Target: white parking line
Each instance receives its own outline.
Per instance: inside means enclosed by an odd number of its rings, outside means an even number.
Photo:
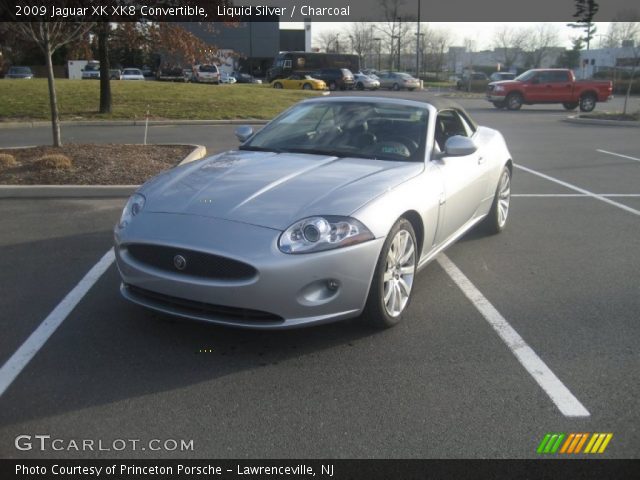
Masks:
[[[511,197],[537,198],[588,198],[592,195],[585,194],[512,194]],[[604,197],[622,197],[633,198],[640,197],[640,194],[595,194]]]
[[[627,206],[618,202],[612,200],[602,195],[594,193],[585,189],[579,187],[534,170],[519,164],[513,165],[517,168],[566,187],[570,189],[581,193],[609,204],[634,214],[640,216],[640,211]]]
[[[607,154],[615,156],[632,160],[640,162],[640,159],[634,157],[616,153],[600,149],[596,149],[598,152]]]
[[[446,255],[442,254],[438,258],[439,263],[445,271],[488,322],[494,330],[506,344],[519,361],[533,378],[546,393],[565,417],[589,417],[590,413],[559,379],[507,321],[462,272]]]
[[[80,281],[51,312],[38,327],[6,362],[0,369],[0,395],[1,397],[15,379],[27,365],[95,283],[114,261],[114,252],[111,248],[89,271]]]

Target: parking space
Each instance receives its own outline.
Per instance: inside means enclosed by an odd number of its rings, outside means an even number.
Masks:
[[[473,230],[445,253],[449,259],[587,411],[589,416],[565,416],[554,399],[518,359],[440,261],[431,263],[418,276],[408,320],[392,330],[377,333],[356,320],[308,329],[279,332],[252,332],[177,320],[132,305],[119,298],[117,271],[113,265],[101,276],[0,398],[0,455],[7,457],[242,457],[385,458],[533,457],[541,437],[549,431],[614,432],[606,457],[638,457],[639,433],[640,358],[637,347],[640,340],[640,215],[640,197],[618,195],[640,195],[640,162],[601,151],[640,158],[640,142],[632,129],[601,128],[560,122],[566,113],[559,108],[526,107],[520,112],[497,111],[481,100],[462,100],[479,123],[501,130],[516,161],[531,171],[515,170],[510,224],[501,235],[489,237]],[[0,284],[6,293],[1,301],[0,366],[4,363],[112,245],[111,228],[119,216],[123,200],[32,200],[0,200]],[[13,445],[15,435],[47,433],[59,438],[155,438],[194,439],[194,451],[181,452],[17,452]],[[212,144],[211,151],[233,146],[232,127],[154,127],[166,142],[188,135],[188,143]]]

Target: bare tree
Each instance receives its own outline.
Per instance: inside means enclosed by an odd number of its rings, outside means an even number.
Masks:
[[[515,28],[508,26],[503,26],[496,31],[493,38],[493,45],[494,49],[500,56],[500,60],[506,69],[510,69],[517,61],[522,52],[523,47],[525,44],[527,36],[527,32],[522,29]]]
[[[363,59],[366,54],[371,52],[373,48],[373,39],[372,24],[360,22],[356,22],[351,24],[348,34],[351,44],[351,51],[358,55],[360,58],[360,63],[363,64]]]
[[[529,51],[529,57],[531,60],[532,67],[537,68],[541,67],[545,58],[549,53],[552,47],[557,45],[559,36],[557,26],[547,23],[541,23],[526,31],[525,40],[523,44],[524,48]]]
[[[61,47],[85,35],[95,25],[89,22],[12,22],[8,28],[26,40],[35,42],[44,54],[46,62],[53,136],[53,145],[57,147],[62,145],[61,138],[59,112],[52,61],[52,54]]]
[[[640,21],[617,21],[617,26],[620,43],[624,42],[628,44],[627,48],[631,51],[632,58],[624,63],[631,63],[631,70],[624,102],[623,112],[626,116],[633,83],[640,61]],[[640,15],[636,12],[623,12],[615,17],[617,19],[640,20]]]
[[[627,11],[623,11],[617,14],[609,25],[604,41],[601,46],[605,48],[616,48],[621,46],[623,41],[633,40],[636,27],[636,23],[640,21],[640,15],[637,11],[629,10]]]
[[[338,36],[337,32],[333,31],[325,31],[318,34],[314,39],[316,44],[319,49],[328,52],[332,51],[335,47],[337,42]]]
[[[474,58],[474,53],[476,46],[476,42],[474,38],[466,37],[463,41],[467,57],[466,60],[466,68],[468,69],[467,84],[467,91],[471,92],[471,85],[473,68]]]
[[[376,25],[376,30],[381,33],[386,42],[390,55],[390,59],[389,63],[390,69],[394,69],[394,65],[400,70],[400,56],[403,50],[409,45],[414,45],[413,34],[413,26],[415,21],[415,17],[402,17],[401,14],[402,7],[408,2],[405,0],[379,0],[383,11],[385,21]],[[395,55],[397,55],[397,62],[394,62]]]

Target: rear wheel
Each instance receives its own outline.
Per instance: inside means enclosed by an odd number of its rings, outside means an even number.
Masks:
[[[356,82],[356,89],[359,90],[364,90],[364,86],[362,82],[358,82],[357,84]]]
[[[377,328],[389,328],[400,322],[410,302],[413,282],[415,276],[417,264],[417,244],[414,230],[410,222],[404,218],[400,218],[394,225],[389,233],[379,256],[364,313],[370,323]]]
[[[522,106],[523,102],[523,98],[521,94],[517,93],[512,93],[507,96],[506,101],[506,105],[509,110],[519,110]]]
[[[565,109],[569,111],[574,110],[578,107],[578,102],[565,102],[562,104]]]
[[[597,99],[596,99],[595,95],[591,94],[584,94],[580,99],[579,107],[580,105],[580,111],[585,112],[590,112],[595,109]]]
[[[337,89],[337,85],[335,81],[331,81],[329,85],[329,89],[333,91]]]
[[[493,234],[500,233],[505,227],[509,213],[511,190],[511,172],[509,168],[505,166],[500,176],[490,211],[484,221],[484,225],[488,233]]]
[[[274,82],[273,88],[280,89],[284,88],[283,87],[283,86],[280,82],[276,82],[275,84]]]
[[[394,91],[398,91],[400,88],[400,87],[398,83],[394,83],[392,87],[392,88]]]

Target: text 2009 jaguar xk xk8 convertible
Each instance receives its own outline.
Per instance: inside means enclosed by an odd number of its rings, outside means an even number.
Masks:
[[[512,158],[500,132],[477,125],[461,107],[449,101],[367,97],[327,97],[303,101],[288,109],[255,134],[250,127],[239,127],[236,133],[242,143],[239,148],[169,170],[146,182],[129,200],[114,231],[116,260],[122,278],[121,293],[132,302],[170,314],[232,326],[273,329],[315,324],[359,316],[382,328],[398,324],[409,305],[417,271],[468,230],[480,223],[488,232],[499,233],[505,226],[509,211]]]

